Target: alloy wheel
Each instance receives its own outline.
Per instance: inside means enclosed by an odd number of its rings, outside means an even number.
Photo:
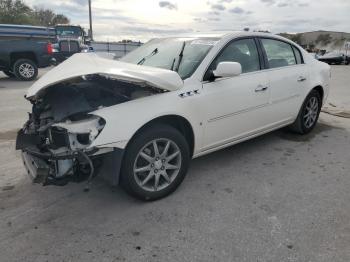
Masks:
[[[179,173],[181,167],[182,157],[180,149],[172,140],[165,138],[158,138],[160,139],[155,139],[145,145],[138,153],[135,159],[133,171],[136,182],[143,190],[154,192],[162,190],[169,186],[175,179]]]
[[[31,64],[27,63],[24,63],[20,65],[18,69],[20,75],[25,78],[29,79],[34,76],[35,72],[35,70],[33,66]]]
[[[310,98],[306,104],[305,110],[304,112],[303,121],[306,128],[311,128],[314,124],[316,121],[319,109],[319,103],[317,98],[313,96],[313,97]]]

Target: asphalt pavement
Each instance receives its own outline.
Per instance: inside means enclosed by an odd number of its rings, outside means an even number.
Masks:
[[[155,202],[145,203],[131,198],[119,188],[112,188],[102,180],[96,178],[89,193],[83,192],[84,184],[69,184],[63,187],[33,185],[25,175],[19,153],[14,150],[14,139],[16,131],[24,122],[30,106],[22,97],[30,83],[14,81],[0,75],[0,261],[209,261],[272,261],[349,262],[350,256],[350,119],[321,113],[320,121],[313,132],[305,137],[280,130],[231,147],[194,160],[191,165],[188,175],[178,190],[168,197]],[[336,107],[350,109],[350,66],[333,66],[332,88],[329,100]]]

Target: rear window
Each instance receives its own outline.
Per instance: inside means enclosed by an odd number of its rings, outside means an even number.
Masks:
[[[296,63],[296,59],[291,45],[287,43],[278,40],[270,39],[261,39],[262,44],[265,50],[268,61],[268,62],[270,68],[275,68],[293,65],[297,64]]]
[[[294,46],[292,46],[295,56],[297,64],[302,64],[303,62],[302,56],[300,50]]]

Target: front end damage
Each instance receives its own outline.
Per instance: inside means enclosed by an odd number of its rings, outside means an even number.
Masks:
[[[138,83],[117,79],[105,74],[91,74],[67,79],[42,89],[34,96],[27,98],[32,104],[32,111],[29,115],[29,119],[18,133],[16,144],[16,149],[21,150],[24,164],[28,174],[34,182],[46,185],[64,185],[71,181],[81,182],[85,180],[89,182],[98,173],[104,173],[104,176],[114,184],[118,184],[118,173],[120,168],[123,151],[122,149],[99,146],[91,146],[93,142],[103,131],[106,124],[106,120],[90,113],[96,110],[167,91],[142,83]]]

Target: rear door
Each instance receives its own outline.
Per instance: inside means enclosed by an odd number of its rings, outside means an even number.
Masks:
[[[275,123],[292,121],[298,113],[301,102],[303,91],[307,84],[308,80],[308,73],[307,68],[303,61],[301,53],[298,48],[291,44],[280,40],[267,38],[261,38],[260,41],[262,49],[264,53],[265,61],[268,67],[267,72],[269,80],[270,93],[271,113]]]

